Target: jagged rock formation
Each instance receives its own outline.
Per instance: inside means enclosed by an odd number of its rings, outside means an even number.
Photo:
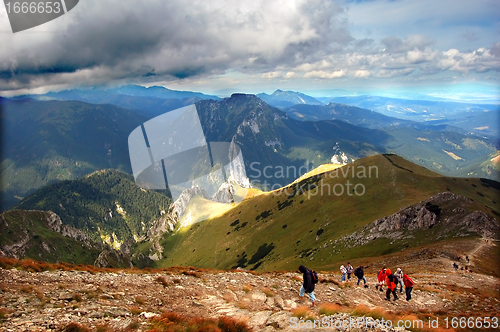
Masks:
[[[79,230],[73,227],[63,224],[59,216],[55,213],[51,211],[47,211],[48,217],[46,220],[47,226],[52,230],[61,234],[62,235],[82,242],[89,246],[91,245],[91,238]]]
[[[453,236],[467,236],[473,234],[477,234],[483,237],[494,238],[498,237],[500,229],[498,221],[485,213],[481,211],[474,210],[473,201],[469,198],[449,192],[442,192],[430,198],[415,205],[402,208],[399,212],[376,220],[359,231],[343,238],[340,241],[345,243],[347,247],[352,247],[366,244],[378,238],[400,239],[413,237],[413,231],[415,231],[432,228],[437,225],[442,225],[443,229],[433,232],[437,239],[444,237],[453,233]]]
[[[355,161],[355,159],[350,157],[344,152],[342,151],[338,142],[336,142],[336,144],[333,148],[333,155],[330,160],[332,164],[347,165],[347,164]]]
[[[173,226],[175,227],[175,224],[184,213],[191,199],[195,196],[200,196],[204,198],[208,199],[208,196],[205,190],[197,186],[192,187],[192,188],[184,190],[179,197],[169,208],[169,214],[171,218],[175,223]]]

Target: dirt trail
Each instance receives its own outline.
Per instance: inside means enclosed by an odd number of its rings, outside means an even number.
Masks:
[[[479,258],[477,254],[483,250],[485,249],[489,249],[493,248],[497,246],[494,239],[484,238],[482,238],[479,242],[477,246],[468,254],[469,258],[469,259],[474,258]]]
[[[0,319],[0,331],[51,331],[71,321],[78,322],[95,330],[97,326],[107,325],[117,331],[133,324],[137,331],[147,331],[149,324],[148,318],[166,311],[172,311],[189,316],[204,317],[228,316],[245,321],[256,331],[298,331],[290,328],[290,320],[301,307],[314,319],[323,319],[322,308],[325,304],[337,305],[344,311],[334,315],[335,319],[347,319],[353,315],[353,311],[362,306],[368,310],[379,310],[402,315],[413,314],[457,317],[463,314],[474,317],[487,315],[498,317],[500,313],[500,278],[481,274],[457,271],[443,272],[423,272],[411,274],[415,284],[411,302],[406,301],[402,295],[397,301],[384,301],[385,292],[375,291],[376,277],[368,273],[368,288],[356,285],[355,281],[341,283],[339,274],[321,273],[321,282],[316,285],[315,293],[319,301],[314,308],[308,300],[300,301],[297,295],[303,280],[298,273],[282,272],[259,274],[243,272],[211,272],[190,270],[159,273],[92,273],[81,271],[30,272],[11,269],[0,269],[0,311],[5,317]]]

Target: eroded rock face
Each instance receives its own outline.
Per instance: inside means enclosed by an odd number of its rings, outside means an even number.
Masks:
[[[47,211],[48,216],[46,220],[47,226],[52,230],[61,234],[62,235],[90,245],[91,239],[85,234],[79,230],[70,226],[63,224],[59,216],[55,213],[51,211]]]
[[[177,200],[173,203],[171,205],[169,209],[169,214],[173,221],[177,222],[184,213],[191,199],[195,196],[199,196],[204,198],[209,199],[208,195],[205,190],[197,186],[194,187],[186,190],[184,190],[181,194]]]
[[[399,212],[376,220],[359,231],[345,237],[339,241],[346,243],[347,247],[352,247],[365,244],[378,238],[398,239],[409,238],[413,237],[412,232],[425,229],[430,229],[438,225],[446,226],[446,229],[435,232],[437,237],[448,236],[453,232],[455,236],[466,236],[476,234],[485,237],[491,237],[496,238],[500,230],[498,221],[485,213],[481,211],[474,210],[473,201],[469,198],[449,192],[442,192],[430,198],[415,205],[402,208]]]
[[[36,215],[38,222],[44,223],[48,229],[61,235],[81,242],[85,246],[100,249],[104,248],[101,244],[95,243],[85,234],[81,231],[68,225],[63,224],[59,216],[55,213],[51,211],[37,211],[33,210],[27,211],[16,210],[18,211],[10,211],[16,214],[15,218],[19,218],[21,224],[25,224],[27,228],[33,226],[33,222],[26,214]],[[3,256],[20,259],[25,257],[26,252],[33,243],[33,238],[37,236],[37,234],[33,234],[26,229],[20,231],[21,234],[14,234],[12,235],[19,239],[12,243],[5,243],[0,246],[0,253],[3,253]],[[4,213],[0,214],[0,227],[7,233],[9,229],[9,224]],[[40,245],[40,249],[46,252],[50,252],[56,249],[42,241]]]

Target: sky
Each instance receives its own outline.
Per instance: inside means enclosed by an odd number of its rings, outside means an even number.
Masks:
[[[32,29],[13,33],[8,20],[6,7],[0,9],[0,96],[52,91],[86,86],[131,84],[158,85],[177,90],[188,90],[223,95],[233,92],[270,93],[276,89],[300,91],[315,96],[358,94],[429,95],[454,98],[500,101],[500,0],[376,0],[372,1],[292,0],[265,0],[243,1],[222,0],[200,1],[151,0],[145,1],[81,0],[76,7],[61,17]]]

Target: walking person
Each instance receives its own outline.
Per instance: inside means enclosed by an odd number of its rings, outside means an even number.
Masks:
[[[341,281],[345,282],[346,280],[347,269],[343,266],[345,265],[341,265],[340,270],[342,274],[341,279]]]
[[[405,274],[403,274],[403,281],[405,286],[406,300],[407,301],[409,301],[411,298],[411,293],[414,285],[414,281],[409,277]]]
[[[313,276],[312,274],[313,272],[305,267],[305,266],[301,265],[300,267],[299,265],[299,270],[303,275],[303,284],[300,290],[299,294],[301,301],[306,293],[312,301],[312,305],[314,306],[316,301],[316,298],[314,294],[315,284],[313,280]]]
[[[365,267],[364,266],[360,266],[356,268],[354,272],[354,275],[358,278],[357,285],[359,285],[361,280],[363,280],[365,289],[369,287],[366,285],[367,281],[365,276],[364,275],[364,271]]]
[[[396,278],[389,268],[387,268],[385,273],[386,277],[385,281],[386,281],[387,286],[386,295],[386,300],[390,302],[390,294],[392,293],[394,297],[394,301],[395,301],[399,298],[398,297],[395,290],[396,290]]]
[[[354,269],[350,263],[348,262],[346,267],[347,271],[347,279],[350,280],[351,278],[351,274],[353,273]]]
[[[402,272],[401,268],[397,268],[397,270],[395,274],[393,274],[397,277],[396,290],[397,288],[397,284],[401,285],[400,286],[400,293],[403,293],[403,270]]]
[[[386,275],[385,277],[386,267],[384,267],[378,272],[377,277],[378,283],[377,281],[376,289],[378,289],[381,291],[383,291],[383,284],[384,286]]]

